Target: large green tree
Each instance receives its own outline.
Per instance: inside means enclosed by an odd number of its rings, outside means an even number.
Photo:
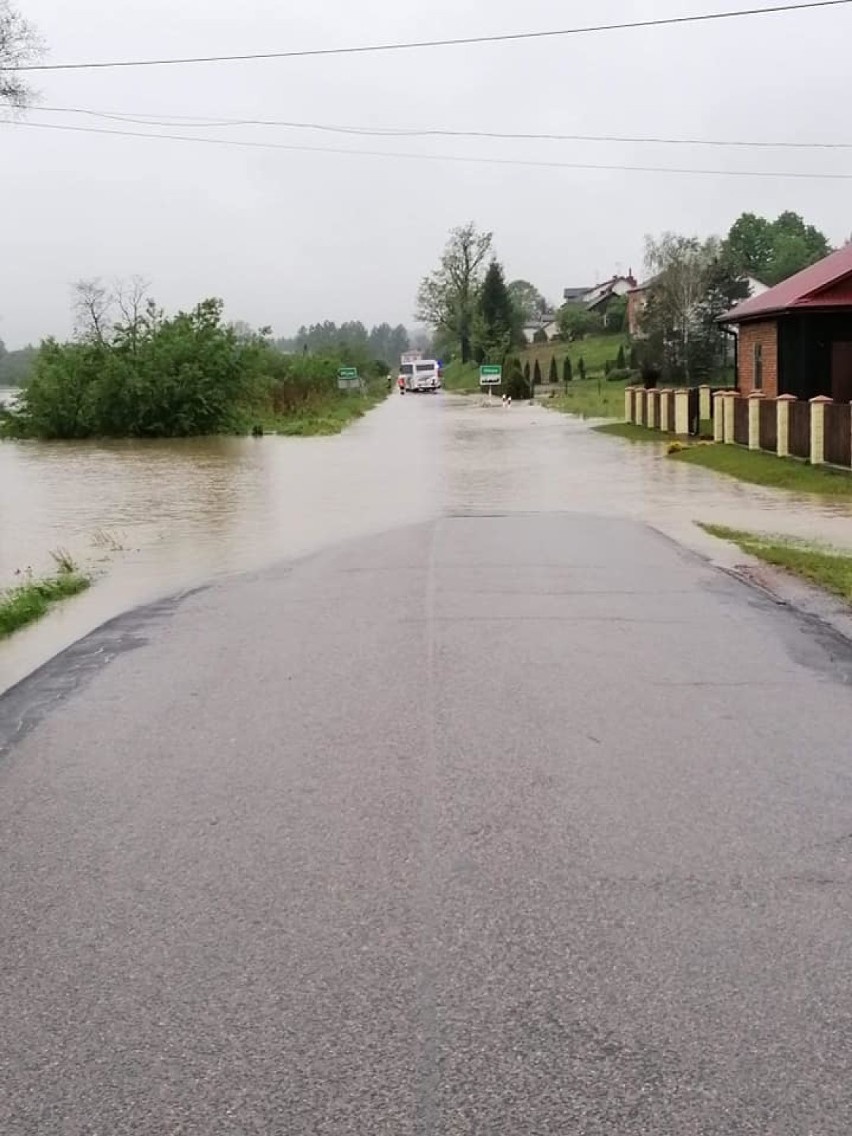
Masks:
[[[486,273],[480,293],[474,327],[474,352],[479,361],[501,362],[511,347],[520,341],[521,335],[519,314],[514,306],[505,281],[502,266],[493,258]]]
[[[786,210],[773,221],[750,213],[744,213],[733,224],[724,243],[726,255],[741,273],[752,276],[769,285],[773,285],[821,259],[831,251],[827,237],[814,226],[807,224],[799,214]]]
[[[653,280],[642,317],[642,328],[646,338],[644,352],[647,361],[662,369],[667,378],[693,383],[710,375],[723,364],[725,355],[725,338],[718,325],[718,317],[748,295],[748,286],[740,271],[721,242],[716,237],[704,241],[672,233],[665,233],[658,239],[646,238],[646,263]]]
[[[471,359],[474,323],[485,264],[490,253],[492,244],[492,233],[479,231],[473,222],[452,230],[437,269],[422,280],[417,294],[417,318],[432,327],[436,333],[447,333],[458,347],[462,363]]]
[[[507,286],[511,300],[521,322],[524,325],[543,321],[550,310],[547,300],[541,292],[530,282],[522,279],[517,279],[510,282]]]

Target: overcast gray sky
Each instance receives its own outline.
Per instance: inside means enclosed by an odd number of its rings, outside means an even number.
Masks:
[[[555,300],[566,285],[589,285],[617,270],[641,270],[643,235],[668,229],[702,235],[724,231],[744,209],[770,215],[793,208],[839,243],[852,231],[851,182],[532,168],[207,146],[185,142],[77,134],[0,125],[2,246],[0,336],[9,347],[70,330],[68,285],[78,277],[144,275],[164,307],[189,306],[207,295],[222,296],[230,317],[273,326],[280,335],[322,318],[411,323],[417,282],[436,263],[449,228],[471,219],[492,231],[509,278],[525,276]],[[381,55],[34,75],[43,107],[79,107],[139,114],[270,118],[363,126],[812,141],[852,139],[846,122],[852,6],[699,25],[512,44],[459,47]],[[240,0],[12,0],[42,30],[50,62],[231,53],[523,31],[766,5],[768,0],[468,0]],[[852,173],[852,151],[732,150],[711,147],[528,141],[350,138],[302,130],[242,127],[173,131],[212,137],[391,152],[711,169]],[[111,128],[110,123],[38,109],[26,121]]]

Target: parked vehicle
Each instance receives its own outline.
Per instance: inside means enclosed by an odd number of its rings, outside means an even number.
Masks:
[[[418,359],[410,362],[403,360],[401,365],[400,376],[404,381],[406,390],[412,392],[436,392],[442,387],[442,373],[441,368],[437,360]]]

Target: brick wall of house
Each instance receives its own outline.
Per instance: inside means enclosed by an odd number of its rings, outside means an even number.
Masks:
[[[778,397],[778,368],[777,325],[775,321],[765,321],[740,325],[738,348],[738,383],[740,392],[746,396],[755,390],[755,345],[759,344],[762,349],[762,391],[768,397]]]

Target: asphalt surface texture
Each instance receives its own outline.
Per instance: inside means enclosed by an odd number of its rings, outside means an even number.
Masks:
[[[319,1136],[541,1136],[545,1134],[830,1136],[852,1133],[852,653],[848,644],[633,521],[568,515],[456,516],[348,544],[290,565],[229,581],[108,626],[0,699],[0,1131],[5,1136],[312,1134]]]

